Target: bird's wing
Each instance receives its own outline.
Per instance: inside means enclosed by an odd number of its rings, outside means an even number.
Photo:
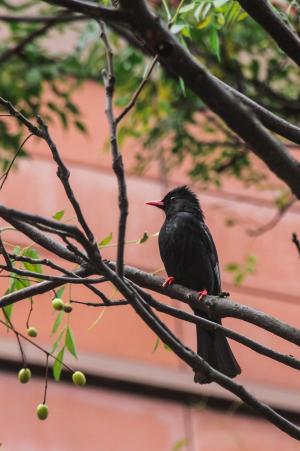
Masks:
[[[207,249],[207,253],[214,273],[217,291],[221,291],[221,284],[220,273],[218,256],[217,252],[216,247],[209,229],[205,223],[201,221],[201,228],[203,232],[203,236],[202,234],[204,245],[205,245]]]

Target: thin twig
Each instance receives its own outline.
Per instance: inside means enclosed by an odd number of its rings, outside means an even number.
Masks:
[[[17,335],[20,339],[20,337],[31,344],[42,352],[46,355],[52,358],[62,364],[62,366],[66,368],[68,370],[73,373],[74,371],[74,369],[59,359],[54,355],[48,351],[43,348],[39,345],[18,331],[17,331],[10,325],[9,325],[0,319],[0,323],[5,326],[12,330]]]
[[[158,60],[158,55],[156,55],[153,59],[146,72],[139,86],[133,95],[131,99],[128,104],[120,114],[119,116],[115,118],[115,123],[118,124],[133,107],[134,107],[141,92],[148,81],[155,66]]]
[[[118,186],[118,194],[119,216],[118,235],[117,258],[117,274],[121,277],[123,276],[124,258],[125,235],[126,231],[126,225],[128,213],[128,203],[126,183],[122,156],[119,150],[117,138],[117,124],[114,116],[113,107],[113,99],[115,84],[115,79],[113,65],[113,53],[108,40],[104,23],[100,21],[99,23],[101,30],[101,37],[104,43],[106,53],[107,69],[102,71],[106,96],[106,105],[105,110],[109,125],[110,133],[110,139],[113,162],[112,166],[117,178]]]
[[[45,373],[45,385],[44,389],[43,404],[46,404],[47,393],[48,383],[49,364],[49,356],[50,355],[46,354],[46,358]]]
[[[297,200],[295,196],[293,196],[291,200],[283,207],[277,211],[273,217],[268,222],[257,228],[248,230],[247,232],[250,236],[255,237],[259,236],[269,231],[274,228],[288,211],[295,203]]]
[[[31,315],[33,311],[33,300],[31,296],[30,299],[30,307],[27,318],[26,323],[26,328],[28,329],[30,326],[29,322],[31,317]]]
[[[78,304],[83,305],[90,307],[108,307],[124,305],[129,305],[129,302],[125,300],[113,301],[109,301],[109,303],[103,302],[104,303],[86,302],[82,301],[70,300],[70,303]]]
[[[18,344],[22,360],[22,364],[23,368],[26,368],[27,366],[27,362],[25,353],[20,339],[19,334],[16,330],[13,324],[10,319],[8,314],[5,309],[2,309],[3,313],[7,322],[6,323],[1,320],[0,321],[1,323],[7,325],[5,326],[9,328],[12,330],[16,337]]]
[[[74,194],[69,181],[70,173],[61,158],[59,154],[58,150],[49,133],[47,126],[41,117],[37,117],[38,123],[42,131],[44,140],[46,141],[52,153],[53,158],[57,164],[58,167],[57,172],[57,176],[61,181],[65,190],[67,196],[73,207],[79,222],[85,232],[87,237],[91,243],[94,243],[94,236],[87,223],[82,213],[81,208]]]
[[[292,241],[295,245],[297,250],[298,250],[299,256],[300,258],[300,242],[296,233],[293,233],[292,236]]]
[[[7,169],[4,173],[0,178],[0,182],[2,180],[1,184],[0,185],[0,191],[1,191],[6,180],[13,165],[16,159],[22,148],[25,144],[33,135],[31,132],[24,140],[19,147],[13,158],[10,163]]]
[[[39,37],[43,35],[57,24],[57,22],[55,21],[48,21],[39,28],[35,30],[28,35],[23,39],[14,47],[8,49],[3,52],[0,56],[0,64],[6,63],[8,59],[9,59],[13,56],[18,55],[20,55],[27,45],[38,38]]]
[[[18,275],[24,276],[33,277],[39,280],[68,283],[75,284],[82,284],[86,285],[102,283],[104,281],[103,277],[93,278],[94,279],[88,278],[83,278],[76,276],[77,277],[59,276],[55,276],[37,273],[37,272],[19,269],[14,267],[10,268],[4,265],[0,264],[0,268],[5,270],[10,271]]]

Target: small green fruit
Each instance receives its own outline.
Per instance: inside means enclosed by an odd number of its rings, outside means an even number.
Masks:
[[[38,332],[36,328],[34,327],[29,327],[27,330],[27,334],[31,337],[36,337],[38,334]]]
[[[84,374],[80,371],[75,371],[72,376],[72,380],[75,385],[82,386],[86,384],[86,378]]]
[[[64,306],[64,304],[62,300],[63,299],[58,298],[54,298],[52,301],[52,305],[54,309],[59,311],[63,310]]]
[[[18,378],[20,382],[24,384],[28,382],[30,382],[29,381],[31,377],[31,372],[29,368],[22,368],[18,373]]]
[[[63,308],[64,310],[64,312],[68,313],[72,312],[73,308],[71,304],[69,303],[67,304],[65,304]]]
[[[47,419],[48,415],[48,408],[47,404],[39,404],[37,407],[37,415],[40,420],[44,420]]]

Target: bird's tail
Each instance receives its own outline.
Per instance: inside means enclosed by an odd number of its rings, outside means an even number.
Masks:
[[[198,325],[196,326],[197,334],[197,353],[207,361],[212,367],[231,378],[233,378],[241,373],[241,369],[235,358],[226,338],[221,331],[211,332],[202,328],[202,327]],[[202,384],[209,383],[211,382],[211,378],[200,371],[196,370],[194,378],[195,382]],[[214,320],[220,324],[221,324],[221,320]],[[200,316],[204,316],[202,312]]]

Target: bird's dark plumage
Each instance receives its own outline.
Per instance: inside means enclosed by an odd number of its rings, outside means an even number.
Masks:
[[[204,221],[204,215],[196,195],[186,186],[182,186],[169,192],[162,201],[149,203],[155,205],[164,210],[166,218],[159,234],[159,243],[160,253],[168,276],[174,277],[175,282],[198,291],[206,289],[209,294],[216,295],[220,293],[221,289],[220,275],[217,251],[212,237],[209,230]],[[197,353],[216,369],[230,377],[234,377],[242,372],[230,348],[226,338],[221,331],[211,332],[197,325]],[[195,371],[195,381],[201,383],[212,382],[201,371]],[[205,317],[205,314],[198,309],[194,309],[195,314]],[[220,323],[220,319],[216,317],[209,317],[214,321]]]

